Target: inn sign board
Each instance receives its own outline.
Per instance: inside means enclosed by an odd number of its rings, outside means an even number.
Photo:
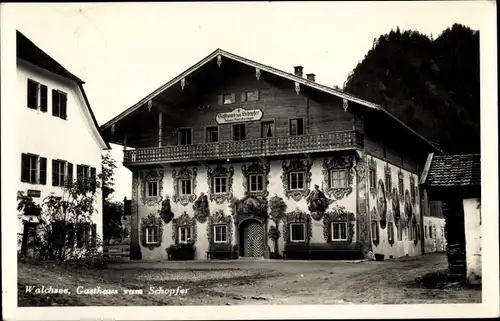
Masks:
[[[216,118],[217,124],[223,124],[239,122],[257,121],[261,119],[263,115],[262,111],[260,109],[256,109],[246,110],[241,108],[237,108],[230,112],[222,113],[217,114]]]

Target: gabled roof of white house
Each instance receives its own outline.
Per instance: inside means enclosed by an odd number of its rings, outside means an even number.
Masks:
[[[21,59],[46,70],[75,82],[76,82],[85,102],[85,104],[92,119],[93,125],[108,149],[111,149],[110,145],[104,138],[101,131],[84,90],[83,85],[85,82],[70,72],[36,45],[28,38],[19,31],[17,31],[16,40],[17,58]]]
[[[100,129],[105,130],[114,124],[144,105],[167,89],[182,81],[186,77],[211,61],[220,57],[224,57],[258,69],[269,73],[315,89],[356,103],[376,111],[379,111],[388,117],[394,120],[401,125],[428,144],[435,150],[439,150],[435,145],[409,127],[400,120],[379,105],[362,99],[340,90],[320,84],[314,81],[306,79],[284,71],[262,64],[220,49],[218,49],[194,65],[189,68],[173,79],[160,87],[123,112],[118,115],[103,125]]]

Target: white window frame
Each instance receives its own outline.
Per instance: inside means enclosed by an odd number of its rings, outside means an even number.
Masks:
[[[397,226],[397,239],[398,241],[402,241],[403,239],[403,228],[400,222]]]
[[[213,226],[214,239],[214,243],[227,243],[229,238],[227,225],[219,224]],[[225,240],[217,240],[217,228],[223,228],[224,232],[223,234],[219,234],[221,235],[225,235]]]
[[[264,175],[262,174],[252,174],[248,176],[249,184],[249,191],[252,192],[260,192],[264,191]],[[258,189],[259,184],[258,183],[258,177],[261,177],[262,182],[261,183],[262,189]],[[255,178],[256,182],[255,181],[255,185],[257,189],[252,189],[252,178]]]
[[[348,173],[346,169],[334,169],[330,170],[330,180],[329,185],[330,183],[330,188],[341,188],[348,187]],[[343,173],[344,175],[344,179],[343,177],[344,184],[342,185],[335,185],[336,180],[338,182],[342,181],[340,178],[334,179],[333,176],[334,173],[339,173],[337,174]]]
[[[216,194],[226,194],[228,189],[228,182],[227,177],[219,176],[211,178],[213,179],[213,193]],[[220,186],[220,191],[218,192],[217,190],[218,182],[220,183],[219,188]],[[222,186],[226,187],[224,188],[226,189],[222,190]],[[225,183],[223,186],[222,181],[226,182]]]
[[[146,181],[146,196],[149,198],[158,197],[159,191],[159,182],[157,181]],[[156,183],[156,195],[150,195],[150,184],[154,184],[152,183]]]
[[[178,231],[179,239],[179,243],[187,243],[189,239],[192,239],[192,234],[193,230],[191,226],[179,226]],[[182,230],[184,229],[189,230],[189,236],[182,240]],[[187,232],[185,235],[187,236]]]
[[[193,191],[193,180],[191,179],[179,179],[178,183],[179,185],[179,195],[182,196],[187,196],[192,195]],[[190,181],[190,193],[184,193],[183,188],[183,182],[185,182],[186,181]]]
[[[331,240],[332,242],[347,241],[348,239],[348,229],[347,222],[331,222]],[[334,226],[344,226],[345,228],[345,238],[334,238]],[[339,229],[339,236],[341,236],[341,229]]]
[[[306,223],[300,222],[289,223],[290,239],[290,241],[293,242],[305,242],[306,240]],[[303,229],[303,233],[304,237],[303,239],[295,239],[293,238],[292,227],[296,225],[301,225]]]
[[[222,99],[223,105],[233,104],[234,102],[233,103],[232,93],[226,93],[222,94]],[[229,96],[229,100],[226,100],[226,96]]]
[[[35,110],[40,110],[41,108],[41,83],[38,82],[30,78],[28,78],[28,82],[32,82],[32,83],[36,84],[36,89],[37,87],[36,94],[36,108],[32,109]],[[28,88],[27,87],[27,92],[28,92]],[[47,98],[47,102],[48,104],[48,100]],[[29,87],[28,85],[26,86]],[[47,95],[48,97],[48,92]],[[47,107],[48,109],[48,106]]]
[[[305,185],[305,173],[302,171],[295,171],[289,173],[289,189],[290,191],[299,190],[303,190]],[[292,177],[294,174],[297,175],[297,188],[293,188],[292,185]],[[298,181],[299,173],[302,177],[302,186],[300,187],[298,187],[299,179]]]
[[[371,224],[371,233],[372,241],[380,241],[380,231],[379,222],[374,220],[373,220]],[[376,230],[373,229],[376,228]],[[375,236],[376,234],[376,238]]]
[[[29,159],[29,182],[25,183],[32,184],[38,184],[40,181],[40,157],[39,155],[29,154],[25,154]],[[31,181],[33,170],[34,172],[35,180]],[[34,165],[34,168],[31,166]]]
[[[150,227],[146,227],[145,232],[146,240],[146,244],[157,244],[159,241],[158,236],[159,238],[159,230],[158,226],[148,226]],[[155,232],[150,234],[151,229],[152,230],[156,231]],[[149,240],[150,236],[152,236],[151,239],[151,241]]]

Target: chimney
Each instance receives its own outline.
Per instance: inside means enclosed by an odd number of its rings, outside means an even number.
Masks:
[[[306,75],[308,80],[313,81],[314,83],[315,79],[315,75],[314,73],[310,73]]]
[[[303,77],[303,67],[301,66],[295,66],[294,69],[294,74],[299,77]]]

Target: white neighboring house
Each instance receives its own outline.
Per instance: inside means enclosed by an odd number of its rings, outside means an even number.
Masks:
[[[18,142],[19,182],[17,189],[32,197],[40,205],[46,196],[62,194],[62,182],[69,178],[75,178],[80,175],[92,175],[99,174],[101,170],[101,152],[110,148],[109,144],[103,139],[83,88],[84,82],[68,71],[21,33],[17,30],[17,84],[18,108],[20,116],[19,138]],[[80,247],[85,246],[85,242],[95,235],[102,237],[102,195],[99,189],[95,206],[97,212],[92,215],[92,226],[75,226],[76,233],[75,246]],[[37,219],[18,213],[20,240],[23,233],[31,234],[36,231]],[[23,220],[31,223],[23,227]]]

